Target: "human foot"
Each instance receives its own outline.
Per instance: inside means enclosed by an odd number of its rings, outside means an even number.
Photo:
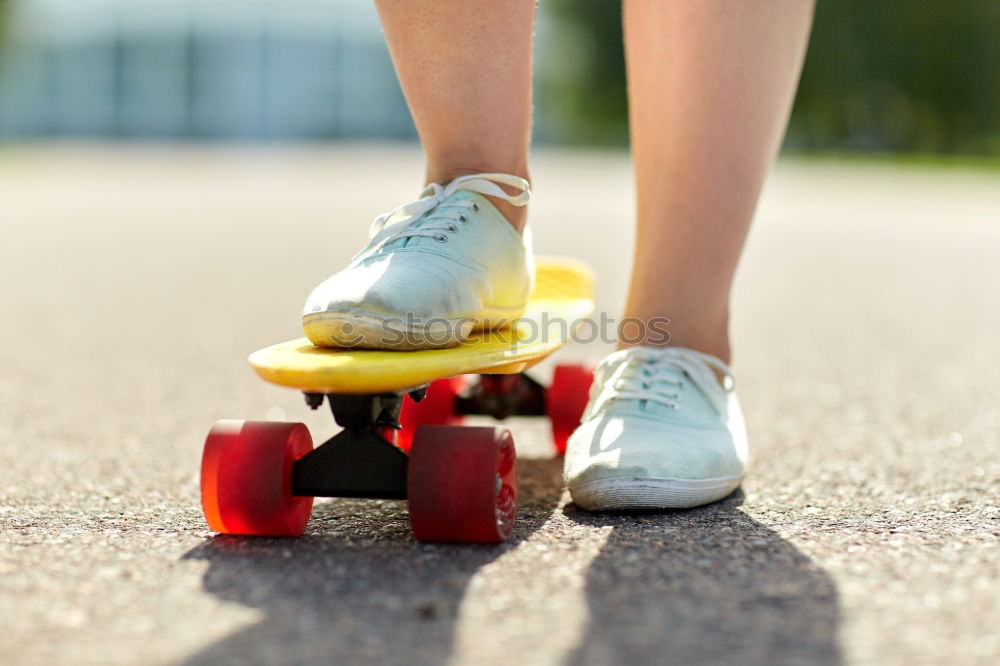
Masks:
[[[374,220],[368,245],[355,255],[349,266],[317,286],[306,300],[302,324],[308,338],[317,346],[404,350],[451,347],[465,341],[472,331],[500,327],[521,315],[531,290],[534,273],[529,227],[519,234],[486,196],[524,207],[530,196],[529,182],[513,175],[484,173],[458,177],[446,185],[429,184],[419,200],[405,204]],[[499,185],[516,190],[511,195]]]
[[[746,434],[729,367],[715,357],[685,348],[634,347],[612,353],[601,362],[595,372],[591,397],[580,425],[569,439],[564,465],[564,476],[575,505],[591,511],[695,507],[724,498],[738,487],[745,473],[747,457]],[[715,378],[715,369],[723,374],[724,386]]]

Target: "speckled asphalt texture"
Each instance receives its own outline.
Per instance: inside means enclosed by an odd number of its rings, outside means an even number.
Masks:
[[[1,664],[644,664],[1000,664],[1000,295],[1000,173],[785,161],[769,182],[738,280],[735,308],[736,371],[751,434],[753,470],[739,493],[721,503],[685,512],[591,515],[569,505],[542,424],[521,419],[510,423],[521,451],[522,505],[515,537],[503,547],[435,546],[411,542],[403,503],[319,500],[306,536],[297,540],[213,537],[200,516],[197,476],[203,436],[217,418],[304,420],[319,441],[334,432],[327,413],[309,413],[296,393],[258,382],[244,360],[253,349],[298,334],[298,307],[312,285],[339,267],[364,242],[369,219],[408,198],[420,183],[420,156],[413,148],[178,148],[65,146],[0,150],[0,660]],[[617,317],[628,275],[632,207],[628,161],[618,153],[539,152],[534,169],[537,193],[532,212],[539,252],[577,255],[598,267],[599,309]],[[561,358],[600,357],[607,344],[568,347]]]

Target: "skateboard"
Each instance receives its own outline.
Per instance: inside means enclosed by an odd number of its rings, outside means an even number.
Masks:
[[[582,364],[556,365],[551,383],[545,387],[524,372],[558,350],[593,309],[593,276],[587,264],[567,258],[537,258],[536,285],[523,316],[504,329],[475,333],[469,341],[454,348],[412,351],[379,351],[319,348],[303,337],[255,351],[248,359],[255,372],[265,381],[304,392],[307,405],[314,410],[327,403],[341,431],[315,449],[308,429],[301,423],[225,420],[216,422],[205,441],[201,472],[202,505],[209,528],[219,533],[270,536],[300,536],[310,518],[314,497],[341,497],[407,500],[412,534],[420,542],[501,543],[513,530],[517,498],[516,454],[512,435],[506,427],[462,426],[465,415],[488,415],[500,420],[512,416],[546,416],[551,420],[554,449],[561,454],[586,405],[592,376],[591,368]]]

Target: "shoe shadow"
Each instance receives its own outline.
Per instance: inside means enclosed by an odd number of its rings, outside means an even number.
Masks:
[[[685,511],[596,514],[565,506],[566,516],[578,523],[612,529],[609,538],[587,572],[586,593],[590,617],[581,642],[566,662],[572,664],[622,664],[775,666],[797,664],[834,666],[842,663],[838,639],[839,599],[834,580],[798,549],[738,509],[744,499],[741,490],[719,503]]]
[[[259,609],[265,616],[258,622],[207,647],[184,662],[191,666],[225,663],[258,664],[372,663],[387,664],[441,664],[452,655],[458,610],[470,578],[482,567],[517,546],[547,521],[558,505],[561,485],[561,460],[519,460],[519,511],[514,536],[503,546],[420,545],[411,539],[404,502],[337,499],[317,505],[307,535],[297,540],[217,535],[185,554],[182,559],[208,560],[210,565],[203,579],[203,588],[220,599]]]

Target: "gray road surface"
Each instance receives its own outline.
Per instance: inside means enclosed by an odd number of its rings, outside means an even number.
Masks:
[[[404,505],[395,502],[321,501],[305,538],[294,541],[211,536],[200,516],[197,479],[202,438],[215,418],[304,419],[319,441],[334,430],[326,414],[310,414],[295,393],[258,382],[245,363],[247,352],[297,333],[298,308],[310,286],[340,266],[365,239],[368,220],[415,192],[421,160],[413,148],[226,149],[64,147],[0,149],[0,664],[645,664],[995,664],[1000,662],[1000,303],[1000,173],[785,162],[769,184],[740,274],[735,308],[738,380],[751,431],[753,471],[737,497],[687,512],[598,515],[575,510],[559,487],[559,463],[549,456],[544,426],[523,420],[512,423],[522,453],[523,505],[515,538],[499,548],[418,545],[409,539]],[[538,251],[577,255],[599,268],[599,308],[615,317],[627,283],[632,211],[628,162],[619,153],[540,153],[535,162],[537,194],[532,210]],[[562,356],[599,357],[607,345],[577,345]]]

